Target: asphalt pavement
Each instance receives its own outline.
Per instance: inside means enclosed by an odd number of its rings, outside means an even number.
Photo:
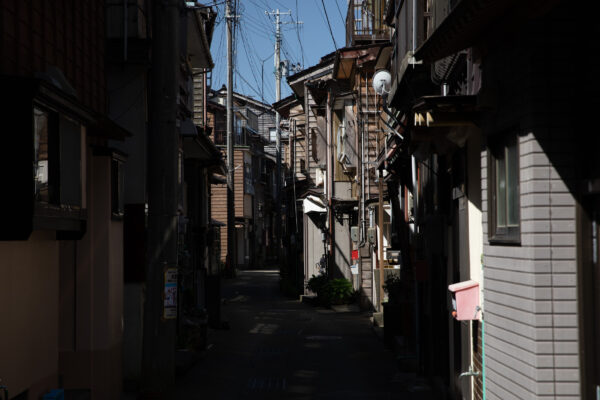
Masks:
[[[374,331],[367,312],[341,312],[305,304],[296,299],[286,298],[279,292],[279,271],[266,270],[262,271],[240,271],[236,277],[223,282],[223,313],[226,329],[209,330],[207,350],[200,360],[178,380],[171,394],[172,399],[404,399],[433,399],[424,384],[414,375],[400,372],[393,353],[384,347],[382,340]]]

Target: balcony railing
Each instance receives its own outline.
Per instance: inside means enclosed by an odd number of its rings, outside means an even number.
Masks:
[[[390,37],[390,30],[384,23],[384,18],[385,0],[351,0],[349,3],[346,21],[346,46],[352,46],[380,41],[388,41]]]

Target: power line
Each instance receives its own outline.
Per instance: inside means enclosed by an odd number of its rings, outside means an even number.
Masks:
[[[324,2],[324,0],[321,0],[321,3],[324,11],[331,37],[334,43],[334,46],[336,50],[338,49],[337,44],[334,37],[330,22],[327,12]]]
[[[343,27],[345,24],[345,20],[340,9],[339,5],[338,0],[334,0],[335,3],[341,20]]]
[[[241,30],[242,26],[240,24],[240,29],[243,47],[247,58],[248,63],[251,64],[252,61],[248,49],[249,47],[246,38],[246,34],[245,36]],[[256,84],[256,87],[258,87],[258,80],[255,74],[254,68],[252,68],[252,65],[250,65],[251,69],[250,67],[251,72]],[[246,81],[241,75],[239,76],[242,80]],[[259,93],[258,92],[257,89],[255,92]]]
[[[258,97],[261,97],[261,95],[258,91],[258,90],[253,87],[239,72],[239,71],[236,70],[235,72],[239,77],[253,92],[257,94]]]

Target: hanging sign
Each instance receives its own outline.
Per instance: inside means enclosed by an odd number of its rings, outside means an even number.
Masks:
[[[164,296],[163,319],[173,319],[177,317],[177,268],[165,268],[164,283],[165,284],[164,291]]]

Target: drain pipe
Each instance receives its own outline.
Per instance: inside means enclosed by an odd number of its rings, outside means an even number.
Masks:
[[[365,175],[364,160],[364,135],[365,131],[364,124],[364,119],[361,123],[361,211],[361,235],[360,239],[359,248],[361,248],[365,245],[366,241],[366,235],[365,206],[365,184],[364,179]]]
[[[483,400],[487,399],[486,398],[486,375],[485,354],[485,323],[483,313],[482,311],[482,318],[481,322],[482,326],[481,328],[482,332],[482,382]]]
[[[482,400],[486,400],[486,369],[485,346],[485,314],[482,306],[481,313],[481,322],[482,342],[481,340],[482,348],[482,388],[483,396]],[[481,266],[482,270],[481,277],[481,281],[484,282],[484,275],[485,271],[483,259],[483,255],[482,253],[481,262]]]

